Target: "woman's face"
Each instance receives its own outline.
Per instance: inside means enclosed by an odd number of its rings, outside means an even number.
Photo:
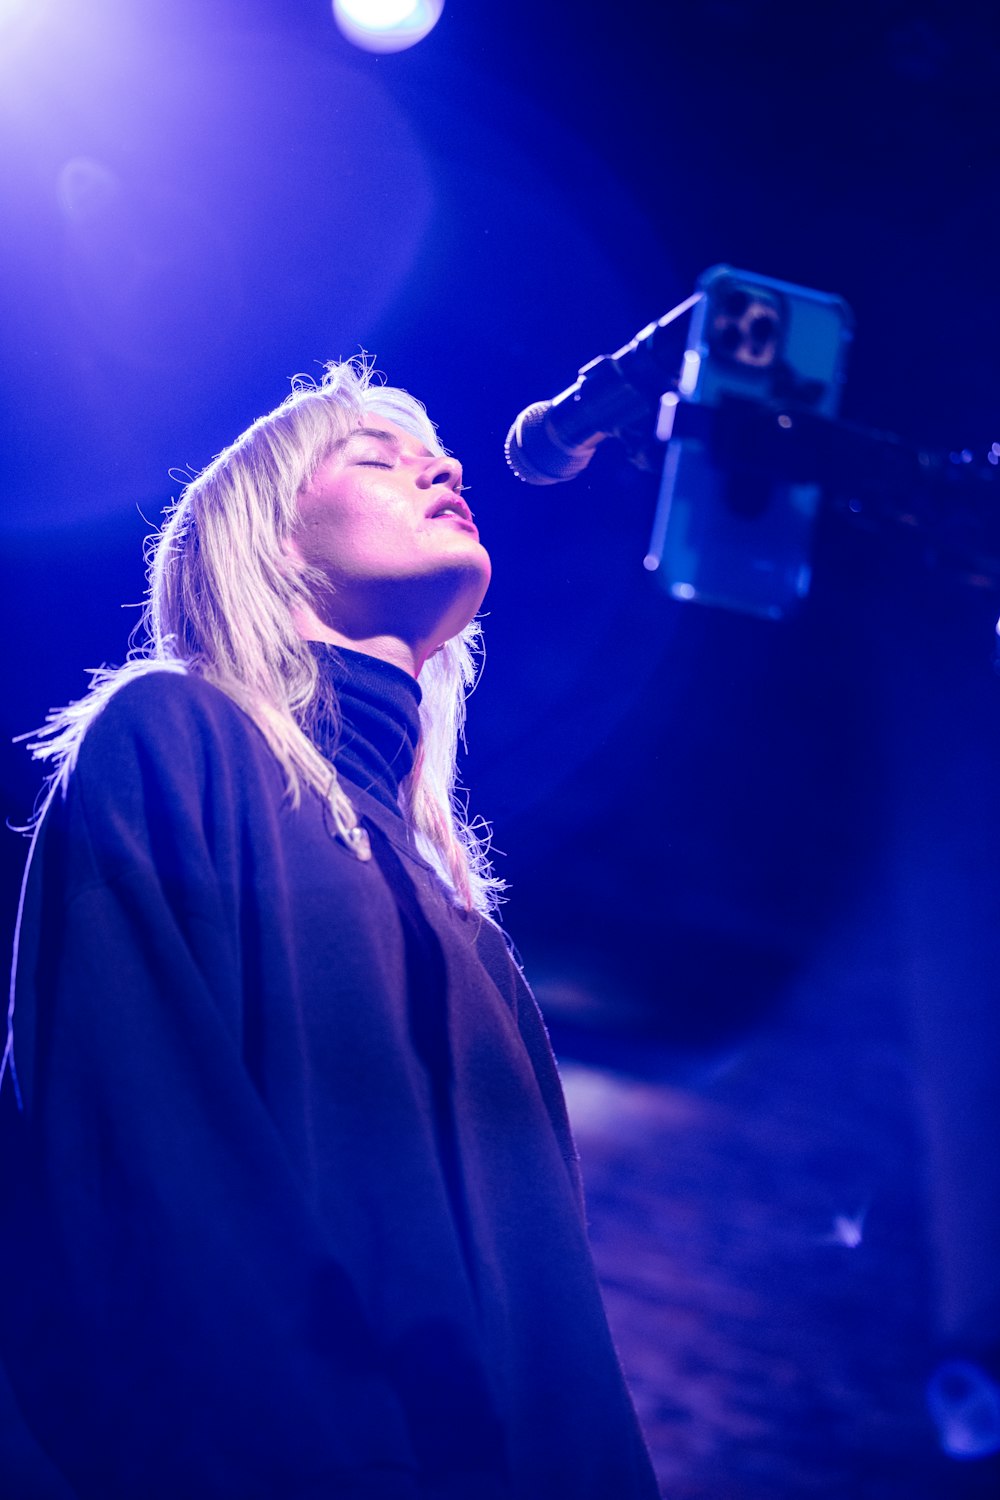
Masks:
[[[416,437],[381,416],[368,414],[361,425],[340,442],[299,497],[299,520],[291,538],[295,553],[328,581],[321,602],[323,621],[354,640],[383,634],[420,635],[428,652],[460,632],[478,611],[490,580],[491,566],[466,502],[461,498],[461,465],[454,459],[433,456]]]

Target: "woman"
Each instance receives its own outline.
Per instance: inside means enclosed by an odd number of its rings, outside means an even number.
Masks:
[[[461,492],[461,467],[445,454],[420,403],[349,364],[331,366],[320,386],[303,384],[188,485],[155,545],[143,651],[50,721],[34,751],[55,765],[24,885],[2,1114],[5,1202],[3,1356],[20,1415],[33,1440],[79,1498],[452,1497],[652,1497],[656,1488],[605,1321],[585,1234],[575,1153],[545,1027],[489,911],[498,890],[483,844],[454,803],[455,752],[490,563]]]

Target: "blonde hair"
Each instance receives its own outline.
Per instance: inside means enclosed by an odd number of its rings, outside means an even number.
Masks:
[[[148,547],[149,589],[134,648],[124,666],[95,673],[87,697],[52,714],[30,747],[35,757],[53,762],[52,793],[72,770],[86,728],[122,683],[151,670],[187,671],[211,682],[237,703],[258,726],[282,768],[290,801],[298,806],[304,787],[328,806],[336,832],[361,859],[367,857],[367,841],[347,791],[307,734],[319,705],[321,682],[315,656],[293,625],[293,610],[309,601],[314,579],[307,568],[291,565],[285,544],[297,520],[298,495],[336,445],[371,412],[395,423],[437,454],[446,454],[423,405],[407,392],[379,383],[366,359],[329,364],[321,381],[299,376],[284,403],[257,421],[187,484]],[[475,680],[481,628],[475,622],[429,657],[421,673],[420,738],[414,768],[401,787],[401,803],[421,853],[438,872],[461,905],[488,914],[504,884],[491,873],[485,828],[470,822],[456,795],[456,754],[464,729],[466,697]]]

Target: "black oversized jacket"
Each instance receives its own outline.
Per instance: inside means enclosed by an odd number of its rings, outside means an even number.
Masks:
[[[80,1500],[558,1500],[631,1500],[656,1490],[608,1331],[587,1243],[576,1162],[552,1054],[535,1004],[494,925],[457,909],[412,847],[403,819],[357,787],[349,790],[371,836],[374,859],[360,863],[333,835],[314,795],[290,807],[278,765],[255,725],[221,692],[193,677],[161,671],[124,685],[87,732],[68,788],[47,811],[32,862],[21,926],[14,1031],[21,1109],[8,1082],[1,1092],[0,1354],[26,1431]],[[17,1474],[0,1476],[0,1493],[18,1500]]]

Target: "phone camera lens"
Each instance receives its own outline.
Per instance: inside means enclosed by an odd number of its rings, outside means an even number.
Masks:
[[[752,348],[756,354],[762,353],[774,342],[776,330],[774,319],[768,316],[760,315],[752,320],[749,330],[749,337]]]

